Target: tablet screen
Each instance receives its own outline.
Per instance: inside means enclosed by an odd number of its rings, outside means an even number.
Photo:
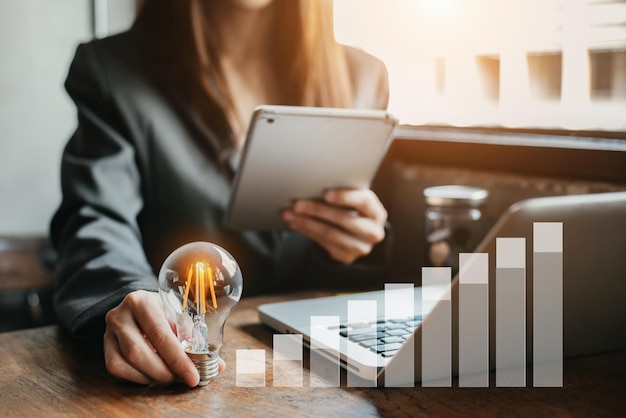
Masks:
[[[323,108],[284,106],[260,106],[254,112],[233,187],[226,219],[226,226],[236,229],[255,230],[279,230],[288,227],[281,217],[282,210],[290,206],[295,199],[305,198],[309,199],[320,198],[325,190],[332,188],[369,188],[389,145],[393,129],[398,121],[384,110],[371,110]]]

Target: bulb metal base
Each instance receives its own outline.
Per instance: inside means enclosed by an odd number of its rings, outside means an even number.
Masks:
[[[199,372],[200,380],[197,386],[205,386],[213,380],[219,373],[219,351],[213,351],[215,352],[202,353],[186,352],[189,357],[193,362]]]

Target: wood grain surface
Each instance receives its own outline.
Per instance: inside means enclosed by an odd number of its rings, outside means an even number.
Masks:
[[[341,388],[272,388],[271,349],[272,331],[259,322],[255,308],[261,303],[289,299],[282,296],[250,298],[241,302],[227,322],[225,332],[225,343],[222,353],[228,367],[216,380],[205,387],[190,389],[181,385],[145,387],[116,381],[107,374],[100,354],[72,340],[57,326],[0,334],[0,417],[317,417],[412,417],[427,416],[460,417],[474,416],[565,417],[573,416],[616,417],[626,415],[626,351],[566,360],[564,368],[564,388],[416,388],[391,389],[373,388],[348,388],[343,374]],[[266,349],[267,386],[263,388],[243,388],[235,386],[235,349]],[[308,362],[305,360],[304,383],[308,387]],[[298,297],[314,295],[310,293]]]

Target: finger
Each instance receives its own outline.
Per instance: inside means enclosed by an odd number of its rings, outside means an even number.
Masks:
[[[353,211],[319,202],[311,201],[297,201],[294,205],[294,212],[298,215],[303,215],[320,219],[328,223],[333,224],[353,235],[358,239],[374,244],[383,241],[385,234],[384,223],[365,217],[361,216]]]
[[[151,383],[152,379],[145,375],[125,361],[121,353],[117,339],[111,332],[105,332],[103,341],[105,365],[109,373],[116,379],[146,385]]]
[[[152,379],[158,382],[165,383],[170,383],[174,381],[174,376],[162,359],[150,346],[146,341],[141,332],[132,332],[126,330],[116,335],[121,353],[128,363],[144,373]]]
[[[293,212],[298,215],[305,216],[314,217],[328,222],[334,224],[347,227],[347,228],[357,220],[362,217],[353,210],[330,205],[326,203],[309,200],[297,200],[293,206]]]
[[[334,260],[342,263],[347,265],[352,263],[361,257],[368,254],[370,250],[364,249],[359,249],[356,247],[347,248],[336,243],[331,241],[324,241],[323,237],[318,237],[314,239],[323,248],[327,251],[330,257]]]
[[[328,223],[310,217],[294,215],[289,223],[290,227],[294,230],[307,236],[327,250],[334,259],[347,263],[354,261],[358,257],[368,254],[371,250],[372,244],[365,242],[346,232]]]
[[[388,214],[384,207],[375,193],[368,189],[333,189],[325,192],[324,197],[325,201],[330,204],[352,208],[356,210],[364,216],[380,221],[384,223],[387,219]]]
[[[157,357],[163,361],[172,372],[182,380],[187,385],[192,387],[197,385],[199,381],[199,376],[195,367],[178,342],[176,335],[172,332],[171,327],[165,316],[162,312],[162,308],[155,299],[150,299],[150,303],[137,303],[133,300],[129,301],[134,304],[134,308],[135,318],[149,342],[158,353]],[[154,314],[159,311],[162,314]],[[153,351],[152,355],[157,355]]]
[[[117,308],[110,311],[106,317],[107,329],[107,333],[114,334],[120,354],[127,363],[133,367],[157,382],[168,383],[173,382],[174,376],[168,367],[157,353],[150,342],[147,341],[138,325],[133,318],[131,312]],[[133,308],[131,295],[127,296],[123,303]]]
[[[336,261],[340,262],[347,265],[352,263],[360,257],[365,255],[370,251],[364,251],[366,252],[356,250],[356,248],[345,248],[336,244],[332,242],[328,242],[320,244],[328,253],[330,257]]]

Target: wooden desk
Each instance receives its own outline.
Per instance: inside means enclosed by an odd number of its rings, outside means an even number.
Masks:
[[[600,416],[617,417],[626,414],[626,351],[567,360],[564,369],[565,386],[561,388],[406,388],[402,389],[348,388],[272,388],[271,349],[272,331],[259,323],[255,308],[261,303],[283,300],[287,297],[261,297],[243,300],[227,322],[223,356],[229,366],[220,377],[206,387],[191,389],[178,385],[167,387],[145,387],[117,382],[108,375],[100,358],[84,351],[56,326],[0,334],[0,417],[24,416],[29,417],[75,416],[182,417],[206,416],[227,417],[297,417],[436,416],[454,417],[477,416]],[[237,348],[267,349],[267,388],[239,388],[235,386],[235,352]],[[309,376],[305,367],[305,386]]]

